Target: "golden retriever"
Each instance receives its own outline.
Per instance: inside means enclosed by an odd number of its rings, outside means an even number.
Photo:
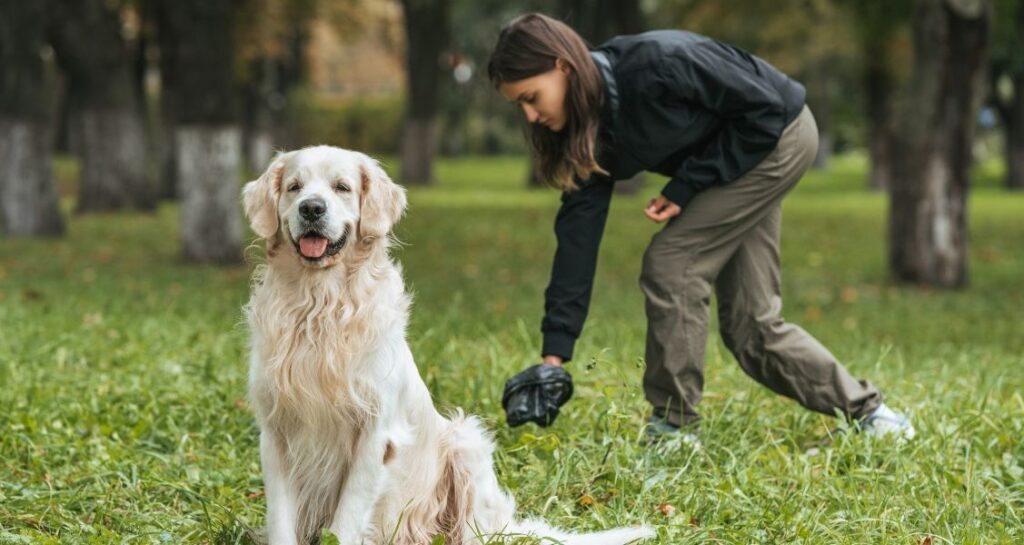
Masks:
[[[493,442],[478,419],[457,414],[448,419],[437,412],[416,367],[405,338],[410,299],[405,290],[400,269],[389,254],[391,228],[405,212],[406,191],[390,180],[377,162],[364,154],[320,145],[278,155],[263,175],[243,189],[244,209],[254,232],[265,241],[266,261],[254,274],[251,298],[245,308],[251,333],[250,398],[260,425],[260,451],[267,503],[267,538],[272,545],[303,543],[317,540],[324,527],[337,536],[342,545],[369,544],[426,545],[443,535],[447,545],[502,542],[501,534],[553,539],[565,544],[618,545],[652,536],[649,528],[626,528],[574,536],[534,520],[516,521],[514,499],[499,487],[492,465]]]

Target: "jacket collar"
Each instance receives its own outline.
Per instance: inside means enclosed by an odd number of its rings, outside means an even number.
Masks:
[[[600,51],[590,51],[591,56],[597,66],[604,83],[605,99],[605,103],[603,106],[602,116],[609,124],[611,129],[617,125],[617,121],[619,108],[619,98],[617,84],[613,73],[611,64],[606,54]]]

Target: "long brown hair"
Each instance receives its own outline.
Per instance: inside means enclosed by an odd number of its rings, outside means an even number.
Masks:
[[[566,124],[559,133],[540,125],[529,126],[527,130],[529,142],[538,161],[538,169],[542,179],[556,188],[568,191],[578,189],[572,175],[586,180],[595,172],[607,174],[596,161],[595,152],[600,110],[603,97],[602,81],[595,64],[590,56],[587,44],[579,34],[562,22],[538,13],[529,13],[515,19],[502,29],[488,65],[488,76],[496,88],[503,83],[522,80],[554,69],[559,58],[569,67],[566,100]]]

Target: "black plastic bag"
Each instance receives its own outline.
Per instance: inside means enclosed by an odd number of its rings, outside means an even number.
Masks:
[[[507,416],[507,421],[510,427],[515,427],[528,422],[534,422],[543,428],[550,425],[558,415],[560,407],[571,398],[573,391],[572,377],[566,370],[559,366],[538,363],[511,377],[506,383],[502,399],[502,404]]]

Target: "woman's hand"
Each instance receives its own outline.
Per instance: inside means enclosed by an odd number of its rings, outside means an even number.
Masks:
[[[553,355],[545,355],[543,358],[543,363],[556,366],[561,367],[563,363],[563,359],[561,357]]]
[[[661,223],[680,214],[682,210],[680,206],[670,201],[664,195],[660,195],[656,198],[651,200],[648,205],[644,210],[645,215],[653,221],[657,223]]]

